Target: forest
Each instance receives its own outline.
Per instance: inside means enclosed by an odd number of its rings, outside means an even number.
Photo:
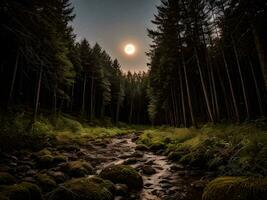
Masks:
[[[141,72],[125,71],[117,58],[113,58],[99,43],[84,38],[79,41],[72,24],[76,16],[75,8],[70,0],[56,0],[50,1],[34,0],[1,0],[0,5],[1,20],[0,31],[1,49],[0,66],[0,200],[57,200],[65,198],[69,200],[176,200],[265,200],[267,193],[267,94],[267,3],[263,0],[161,0],[151,21],[154,28],[147,28],[147,35],[151,41],[149,49],[146,53],[149,61],[147,65],[148,71]]]

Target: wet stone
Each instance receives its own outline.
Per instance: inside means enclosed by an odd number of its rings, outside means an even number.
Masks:
[[[127,196],[128,192],[128,188],[126,184],[116,184],[115,187],[116,192],[114,193],[118,196]]]
[[[156,173],[156,170],[152,167],[148,165],[144,165],[143,167],[142,165],[142,170],[145,175],[152,175]]]

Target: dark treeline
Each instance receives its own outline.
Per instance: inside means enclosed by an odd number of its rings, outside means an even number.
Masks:
[[[26,0],[3,0],[0,4],[0,12],[2,17],[0,32],[1,47],[0,72],[1,105],[2,109],[18,107],[18,106],[33,112],[33,120],[41,112],[47,112],[56,114],[62,112],[71,114],[80,117],[86,120],[104,119],[108,118],[113,122],[123,121],[129,123],[148,123],[146,87],[148,79],[146,73],[133,73],[123,74],[118,60],[112,60],[110,56],[97,44],[90,46],[89,42],[85,39],[78,43],[77,42],[70,22],[74,19],[73,8],[69,0],[60,0],[46,1],[38,0],[34,1]]]
[[[149,54],[151,60],[150,65],[150,85],[149,89],[150,99],[149,109],[150,117],[155,124],[168,124],[176,126],[184,125],[189,126],[198,122],[218,122],[225,120],[239,122],[265,116],[266,112],[266,103],[267,63],[266,59],[267,45],[267,30],[266,1],[260,0],[163,0],[158,9],[158,13],[153,21],[156,30],[149,30],[149,35],[153,40]]]
[[[118,60],[113,60],[99,44],[92,45],[85,39],[77,43],[70,21],[74,20],[73,8],[69,0],[40,1],[18,0],[2,0],[0,4],[0,11],[2,18],[0,29],[1,50],[0,71],[1,106],[3,110],[20,106],[33,112],[33,121],[40,112],[47,112],[57,114],[61,112],[80,117],[88,121],[92,121],[96,119],[111,119],[115,124],[119,121],[137,124],[149,124],[149,119],[155,124],[166,124],[176,126],[188,126],[195,125],[199,122],[219,122],[223,120],[239,122],[265,116],[266,110],[267,63],[266,58],[267,47],[266,12],[266,3],[261,0],[162,0],[154,20],[155,30],[147,30],[153,41],[148,55],[150,58],[149,73],[123,73]]]

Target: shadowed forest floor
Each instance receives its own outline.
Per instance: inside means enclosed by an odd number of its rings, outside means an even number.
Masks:
[[[162,127],[155,128],[147,127],[131,127],[123,128],[86,126],[72,119],[63,116],[53,120],[41,118],[34,126],[34,132],[30,134],[26,132],[27,117],[18,116],[14,121],[2,120],[0,167],[0,199],[33,199],[29,196],[35,195],[35,199],[47,199],[51,200],[62,199],[67,195],[71,199],[98,199],[114,199],[118,200],[129,199],[154,200],[177,200],[181,199],[190,200],[213,199],[213,192],[222,192],[228,187],[233,188],[236,182],[246,184],[246,180],[240,179],[245,176],[250,182],[250,189],[254,191],[252,199],[263,199],[259,196],[266,194],[266,171],[267,167],[266,162],[267,137],[263,119],[256,122],[238,125],[225,124],[217,125],[206,125],[199,129],[193,129]],[[229,199],[233,199],[241,193],[236,190]],[[254,185],[251,177],[259,183]],[[3,129],[12,124],[12,129]],[[225,193],[222,199],[229,198]],[[227,187],[222,183],[227,182]],[[248,195],[251,195],[248,188]],[[11,134],[6,134],[7,130]]]

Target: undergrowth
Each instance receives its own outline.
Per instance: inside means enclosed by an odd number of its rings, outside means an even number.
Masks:
[[[82,141],[83,138],[90,139],[109,137],[119,135],[126,134],[133,131],[133,129],[129,129],[129,127],[122,128],[112,127],[110,125],[107,127],[90,126],[90,125],[84,122],[80,122],[76,119],[70,116],[64,115],[60,115],[56,116],[52,115],[43,116],[43,115],[38,116],[37,120],[32,124],[32,116],[27,113],[24,112],[20,113],[10,113],[7,115],[0,114],[0,151],[9,151],[23,149],[40,149],[48,145],[48,143],[54,140],[62,139],[68,142],[68,141],[77,140]]]
[[[146,130],[140,137],[139,142],[151,147],[156,144],[162,144],[165,150],[165,154],[169,156],[170,159],[177,161],[190,167],[199,168],[205,170],[214,171],[221,175],[250,176],[266,176],[267,172],[267,133],[265,125],[265,121],[261,120],[257,121],[238,125],[230,124],[206,125],[199,129],[184,129],[166,128]]]

